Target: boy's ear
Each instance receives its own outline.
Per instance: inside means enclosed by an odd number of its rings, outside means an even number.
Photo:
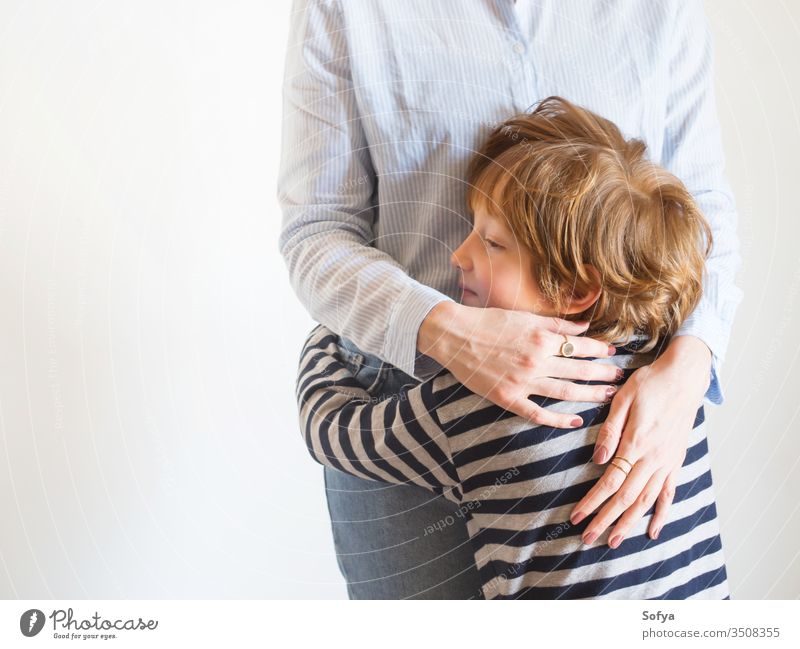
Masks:
[[[584,269],[594,278],[588,291],[582,295],[575,293],[569,297],[566,314],[570,314],[581,313],[593,305],[599,297],[602,287],[602,280],[600,274],[594,266],[590,264],[585,264]]]

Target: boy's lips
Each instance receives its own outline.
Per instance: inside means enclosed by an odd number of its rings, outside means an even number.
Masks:
[[[476,294],[474,291],[465,286],[461,284],[459,284],[459,288],[462,292],[463,293],[467,293]]]

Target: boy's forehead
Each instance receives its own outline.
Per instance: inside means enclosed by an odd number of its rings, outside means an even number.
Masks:
[[[496,187],[490,196],[485,193],[478,192],[474,200],[473,209],[473,213],[476,223],[480,221],[485,225],[492,224],[507,228],[509,224],[502,206],[503,202],[502,192],[502,188],[498,189]]]
[[[499,209],[497,205],[492,203],[486,196],[480,196],[473,207],[473,218],[476,225],[481,224],[485,225],[498,220],[496,214]]]
[[[473,203],[473,208],[475,213],[481,212],[484,216],[493,217],[502,214],[502,210],[501,205],[503,201],[502,190],[504,188],[496,183],[492,188],[480,187],[476,187]]]

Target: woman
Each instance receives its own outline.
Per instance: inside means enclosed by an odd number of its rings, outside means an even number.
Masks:
[[[701,397],[723,402],[718,377],[740,291],[732,281],[740,264],[734,203],[722,173],[723,159],[714,103],[709,32],[699,3],[603,3],[588,10],[583,2],[527,5],[523,14],[511,3],[476,0],[395,5],[387,0],[296,1],[287,61],[280,199],[285,214],[280,244],[295,290],[314,318],[344,337],[344,344],[360,357],[376,388],[395,377],[425,380],[445,368],[473,392],[537,424],[569,428],[571,416],[542,409],[527,398],[531,395],[581,402],[598,401],[596,386],[572,384],[570,378],[611,383],[610,369],[577,359],[567,368],[554,362],[563,340],[548,333],[580,334],[588,327],[526,313],[493,309],[476,310],[457,303],[459,274],[447,263],[453,249],[469,234],[465,177],[467,160],[491,125],[549,95],[557,93],[612,119],[625,132],[645,139],[657,162],[683,180],[710,223],[714,237],[701,302],[647,372],[635,372],[617,394],[598,438],[594,458],[599,464],[634,447],[641,452],[642,468],[622,480],[610,466],[596,488],[577,504],[575,513],[609,522],[623,511],[641,519],[642,493],[652,493],[652,480],[662,479],[656,516],[665,516]],[[411,487],[382,489],[362,478],[325,470],[338,557],[352,597],[469,597],[480,585],[463,521],[425,539],[419,530],[454,511],[450,504]],[[573,339],[576,357],[599,356],[596,341],[581,336]]]

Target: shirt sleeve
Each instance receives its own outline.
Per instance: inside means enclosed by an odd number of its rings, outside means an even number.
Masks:
[[[374,246],[373,226],[377,215],[376,195],[378,183],[360,118],[352,79],[345,21],[339,3],[329,0],[294,0],[284,77],[282,145],[277,194],[283,213],[279,244],[294,291],[314,319],[354,342],[361,350],[379,357],[423,381],[443,368],[433,359],[417,352],[417,335],[422,322],[434,305],[451,298],[411,278],[402,264]]]
[[[444,496],[455,502],[461,502],[461,490],[448,439],[434,414],[438,406],[431,381],[404,388],[397,393],[383,399],[373,396],[362,387],[343,358],[338,335],[319,324],[306,340],[301,356],[296,390],[301,430],[311,456],[321,464],[366,479],[398,484],[414,484]]]
[[[713,47],[711,31],[700,0],[678,2],[670,67],[670,89],[666,109],[666,127],[662,163],[685,183],[711,226],[714,247],[707,261],[700,303],[674,335],[694,335],[708,346],[712,353],[711,381],[706,396],[712,403],[721,404],[724,400],[720,377],[720,370],[726,354],[735,311],[742,298],[742,291],[735,283],[735,276],[741,265],[740,245],[737,233],[737,212],[731,189],[724,174],[724,156],[714,94]]]

